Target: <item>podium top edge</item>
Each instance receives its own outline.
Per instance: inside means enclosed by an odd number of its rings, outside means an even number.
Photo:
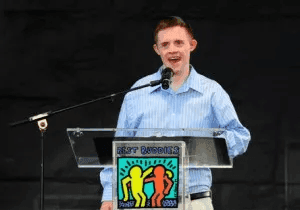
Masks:
[[[144,128],[134,129],[116,128],[81,128],[77,127],[79,128],[67,128],[67,131],[104,131],[109,132],[114,131],[159,131],[157,130],[164,131],[171,131],[192,132],[220,132],[225,131],[225,129],[221,128],[180,128],[176,129],[164,128]]]

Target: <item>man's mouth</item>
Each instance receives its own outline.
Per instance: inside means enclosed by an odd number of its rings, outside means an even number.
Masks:
[[[168,58],[168,60],[169,62],[174,64],[180,61],[181,59],[181,57],[177,56],[172,57]]]

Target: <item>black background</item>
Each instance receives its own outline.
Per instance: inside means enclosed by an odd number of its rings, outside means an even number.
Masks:
[[[176,15],[181,17],[192,25],[199,45],[191,57],[191,63],[199,73],[218,82],[229,94],[242,124],[250,130],[252,138],[246,153],[234,159],[234,169],[213,169],[213,202],[215,209],[283,209],[285,202],[285,189],[287,189],[290,209],[300,209],[300,171],[299,167],[300,149],[298,135],[300,127],[299,121],[300,21],[300,9],[298,1],[286,0],[257,0],[245,2],[239,2],[231,0],[193,1],[168,0],[164,1],[136,0],[132,1],[110,0],[93,0],[85,1],[67,0],[41,1],[1,0],[0,5],[0,121],[1,135],[0,158],[0,199],[1,209],[13,209],[34,210],[39,208],[40,147],[40,135],[36,123],[12,128],[7,124],[46,111],[59,109],[129,88],[136,80],[156,71],[161,64],[161,60],[153,50],[153,29],[158,19],[165,15]],[[96,209],[100,207],[102,189],[99,183],[99,169],[78,169],[66,133],[66,128],[82,127],[103,128],[115,127],[123,97],[117,97],[113,104],[107,100],[51,117],[45,141],[45,209]],[[289,187],[285,188],[285,173],[284,150],[286,144],[288,149],[288,177]]]

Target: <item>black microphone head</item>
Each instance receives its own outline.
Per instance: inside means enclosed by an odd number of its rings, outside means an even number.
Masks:
[[[171,78],[173,75],[173,70],[171,68],[167,67],[166,68],[162,70],[162,77],[166,77]]]
[[[171,83],[171,78],[173,75],[173,70],[171,68],[167,67],[168,68],[163,69],[162,74],[162,79],[161,77],[162,83],[162,88],[164,89],[168,89]]]

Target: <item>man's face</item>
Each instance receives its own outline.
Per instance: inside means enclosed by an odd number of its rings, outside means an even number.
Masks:
[[[182,72],[189,69],[190,53],[192,51],[196,48],[197,42],[196,40],[192,39],[184,27],[178,26],[167,28],[158,32],[158,38],[157,43],[153,46],[155,51],[161,58],[164,65],[168,67],[172,68],[175,73]]]

